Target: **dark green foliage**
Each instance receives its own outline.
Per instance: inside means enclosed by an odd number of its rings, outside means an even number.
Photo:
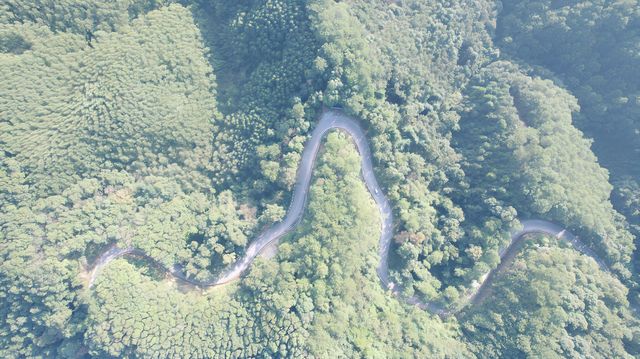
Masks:
[[[0,35],[0,52],[5,53],[11,53],[19,55],[30,49],[32,45],[15,29],[7,28],[9,29],[3,29]]]
[[[112,31],[127,25],[129,20],[171,1],[159,0],[117,0],[105,5],[102,1],[90,0],[36,0],[32,1],[16,0],[5,0],[0,6],[0,22],[14,24],[28,22],[45,25],[53,32],[72,32],[84,35],[89,42],[92,38],[91,33],[99,30]]]
[[[466,105],[468,109],[463,115],[460,123],[461,131],[456,136],[456,145],[464,157],[463,168],[467,176],[469,189],[467,201],[473,206],[480,199],[486,203],[495,202],[504,207],[509,204],[528,217],[552,218],[573,228],[587,239],[614,264],[614,268],[628,279],[633,240],[626,228],[623,217],[614,211],[609,200],[612,188],[608,181],[608,173],[599,166],[589,148],[590,143],[582,137],[581,133],[571,126],[572,113],[578,109],[575,99],[549,81],[530,77],[508,63],[496,63],[483,72],[470,86]],[[504,220],[514,216],[497,212],[498,217]]]
[[[576,122],[587,134],[595,139],[594,148],[603,163],[617,176],[627,174],[640,175],[637,164],[640,159],[640,75],[636,69],[640,67],[637,44],[640,39],[640,3],[636,0],[620,1],[597,0],[561,2],[549,0],[505,1],[498,24],[499,45],[511,54],[533,64],[544,66],[555,73],[579,100],[581,109]]]
[[[625,183],[637,180],[640,173],[637,164],[640,160],[640,78],[637,70],[640,65],[640,57],[637,50],[640,39],[640,4],[637,0],[621,1],[610,1],[604,0],[560,2],[548,0],[504,2],[498,23],[497,33],[500,46],[513,56],[532,64],[544,66],[578,99],[580,110],[574,117],[577,126],[594,139],[593,148],[601,163],[610,170],[614,185],[625,187],[616,190],[616,197],[629,190]],[[626,205],[617,206],[631,224],[631,231],[638,238],[637,220]]]
[[[264,172],[254,170],[260,167],[260,158],[255,155],[259,145],[280,146],[283,156],[272,160],[282,167],[291,167],[286,158],[295,157],[300,152],[286,145],[309,130],[309,124],[305,115],[306,107],[317,103],[306,104],[309,97],[320,84],[304,77],[312,65],[318,47],[305,6],[302,1],[250,1],[232,4],[222,1],[204,1],[194,10],[203,26],[206,40],[213,51],[210,55],[218,80],[220,92],[220,108],[224,114],[220,129],[215,138],[213,178],[219,188],[234,187],[237,192],[246,191],[251,197],[279,201],[288,195],[281,191],[289,188],[291,182],[274,180],[275,174],[274,164]]]

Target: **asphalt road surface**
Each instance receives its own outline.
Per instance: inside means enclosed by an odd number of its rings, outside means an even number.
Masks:
[[[365,133],[356,121],[337,109],[333,109],[324,112],[306,145],[303,152],[297,173],[297,177],[291,202],[285,217],[263,232],[251,242],[246,251],[245,255],[214,279],[209,281],[200,281],[189,278],[177,267],[164,269],[177,279],[199,287],[212,287],[222,285],[237,279],[247,270],[264,247],[278,240],[297,226],[303,216],[308,197],[312,174],[319,148],[325,135],[331,130],[340,129],[349,134],[357,147],[361,160],[361,174],[368,190],[377,205],[381,218],[381,231],[378,250],[380,261],[376,270],[383,287],[399,297],[400,288],[389,280],[388,258],[390,245],[393,234],[393,213],[389,202],[379,185],[373,171],[372,156]],[[590,249],[575,236],[557,224],[542,220],[523,220],[521,229],[512,233],[510,244],[500,251],[501,262],[496,268],[488,273],[463,297],[464,305],[458,306],[458,310],[468,304],[474,305],[483,301],[489,292],[490,285],[495,277],[517,254],[518,244],[527,234],[538,233],[554,236],[560,240],[565,240],[582,253],[594,259],[601,269],[610,272],[606,264]],[[99,256],[90,272],[89,287],[91,287],[102,268],[118,257],[129,255],[143,257],[160,265],[157,261],[140,250],[133,248],[120,248],[113,246]],[[425,303],[412,296],[403,300],[442,316],[447,316],[456,313],[432,303]]]

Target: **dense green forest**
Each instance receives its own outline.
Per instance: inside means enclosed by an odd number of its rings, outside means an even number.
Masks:
[[[470,343],[469,348],[479,357],[486,358],[503,357],[582,357],[619,358],[630,357],[628,349],[637,350],[638,322],[629,311],[626,297],[628,290],[613,276],[598,270],[594,263],[569,248],[559,248],[550,237],[530,241],[496,285],[496,289],[491,293],[492,299],[473,309],[463,319],[463,332]],[[636,336],[635,348],[630,344]]]
[[[640,250],[640,74],[640,3],[636,0],[449,0],[445,1],[329,0],[121,0],[110,2],[70,0],[8,0],[0,3],[0,312],[0,358],[218,357],[509,358],[541,357],[640,358]],[[360,175],[360,155],[347,134],[334,130],[324,140],[314,170],[305,213],[299,225],[280,240],[275,256],[259,257],[243,279],[208,290],[171,279],[163,268],[177,268],[189,278],[207,282],[244,255],[252,240],[286,215],[304,147],[321,113],[334,106],[361,122],[371,146],[376,176],[392,206],[394,220],[389,272],[398,292],[382,287],[376,273],[381,217]],[[498,262],[520,220],[533,217],[555,222],[578,236],[611,271],[552,236],[532,235],[477,305],[468,305],[454,316],[440,317],[405,300],[410,297],[446,308],[458,306]],[[160,265],[132,255],[113,260],[89,287],[90,270],[98,257],[113,245],[141,249]]]

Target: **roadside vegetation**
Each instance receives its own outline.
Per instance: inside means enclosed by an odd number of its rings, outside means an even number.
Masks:
[[[631,357],[640,355],[640,335],[631,305],[639,302],[640,177],[640,105],[639,78],[640,4],[635,0],[526,1],[456,0],[449,1],[281,0],[217,1],[124,0],[111,3],[73,0],[38,1],[10,0],[0,4],[0,318],[0,357],[370,357]],[[232,284],[205,292],[173,282],[143,260],[121,257],[106,267],[91,290],[83,276],[98,255],[111,245],[137,247],[168,268],[178,266],[191,278],[207,281],[243,255],[252,238],[285,216],[305,142],[324,108],[337,107],[362,122],[372,149],[376,176],[392,204],[395,221],[390,275],[403,294],[448,307],[499,263],[499,253],[522,218],[542,218],[556,222],[576,234],[607,262],[613,273],[602,272],[591,259],[549,238],[532,239],[491,288],[492,299],[445,320],[408,304],[381,287],[375,272],[380,221],[378,211],[360,178],[359,156],[348,136],[335,130],[326,137],[315,170],[303,222],[280,242],[275,258],[255,262],[247,276]]]

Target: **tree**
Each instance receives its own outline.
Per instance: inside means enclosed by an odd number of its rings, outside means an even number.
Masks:
[[[607,273],[600,271],[594,261],[567,248],[549,247],[549,239],[544,246],[530,246],[518,256],[512,265],[496,281],[489,300],[477,307],[471,308],[462,319],[462,327],[471,349],[478,357],[522,357],[533,356],[556,357],[585,356],[598,358],[619,357],[631,357],[635,354],[627,344],[632,340],[634,321],[629,311],[626,295],[627,289],[617,280]]]

